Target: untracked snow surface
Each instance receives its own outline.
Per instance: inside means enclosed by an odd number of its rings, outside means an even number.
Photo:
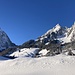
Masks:
[[[10,56],[21,57],[33,57],[38,53],[39,49],[40,48],[22,48],[24,49],[20,49],[16,51],[11,54],[10,55]]]
[[[34,58],[26,57],[21,57],[14,59],[13,60],[2,57],[0,57],[0,75],[75,75],[75,57],[73,56],[68,56],[60,54],[60,55],[49,57]]]

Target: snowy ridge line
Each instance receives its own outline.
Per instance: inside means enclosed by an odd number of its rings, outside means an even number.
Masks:
[[[42,36],[41,35],[39,39],[36,39],[36,41],[40,40],[40,42],[42,42],[42,40],[43,40],[47,38],[47,39],[51,39],[52,34],[54,32],[56,35],[57,38],[56,39],[64,43],[68,43],[75,40],[74,38],[74,35],[75,35],[74,32],[75,32],[75,23],[72,25],[72,27],[68,28],[67,27],[62,27],[58,24],[56,26],[49,30],[44,34]],[[50,38],[49,35],[50,35]],[[48,38],[49,37],[49,38]]]

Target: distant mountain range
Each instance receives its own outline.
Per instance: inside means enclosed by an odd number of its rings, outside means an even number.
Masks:
[[[11,42],[9,38],[5,32],[4,31],[0,29],[0,51],[5,50],[4,53],[5,54],[7,54],[15,52],[17,50],[19,50],[20,53],[20,49],[27,48],[39,48],[39,51],[42,51],[42,49],[46,49],[48,53],[45,54],[48,56],[50,56],[62,53],[63,51],[64,53],[64,50],[68,51],[72,54],[71,50],[74,50],[75,48],[75,23],[71,26],[73,27],[68,28],[66,27],[62,27],[58,24],[54,27],[46,32],[46,33],[39,37],[35,40],[33,40],[33,39],[26,42],[19,46],[17,46]],[[37,50],[38,53],[36,53],[38,56],[39,53]]]

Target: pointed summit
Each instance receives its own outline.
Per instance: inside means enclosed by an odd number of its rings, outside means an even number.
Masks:
[[[56,25],[53,29],[54,32],[58,31],[61,27],[59,24],[56,24]]]
[[[11,41],[6,33],[0,28],[0,51],[1,51],[10,47],[14,46],[14,45]]]
[[[59,23],[57,24],[56,25],[55,27],[61,27]]]

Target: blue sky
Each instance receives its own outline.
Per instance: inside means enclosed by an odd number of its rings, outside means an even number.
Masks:
[[[0,27],[7,33],[11,40],[13,42],[19,45],[20,44],[24,43],[24,42],[29,40],[30,39],[35,39],[43,34],[48,30],[54,26],[58,23],[62,26],[65,26],[70,27],[73,23],[75,20],[75,0],[0,0]]]

